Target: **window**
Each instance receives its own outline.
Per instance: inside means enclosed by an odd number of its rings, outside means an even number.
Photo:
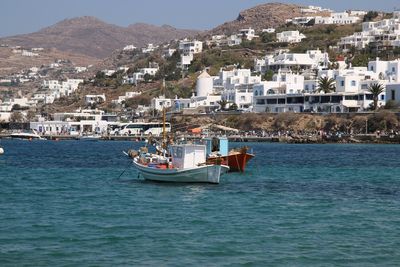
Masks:
[[[343,86],[345,85],[345,82],[344,81],[340,81],[340,86],[344,87]]]
[[[343,97],[344,96],[332,96],[331,98],[331,102],[334,103],[340,103],[342,101]]]
[[[358,96],[356,95],[347,95],[343,98],[346,100],[358,100]]]
[[[285,98],[279,98],[278,100],[278,104],[285,104],[286,103]]]
[[[277,104],[277,99],[267,99],[267,104]]]
[[[384,101],[385,99],[385,95],[381,95],[381,100]]]
[[[254,93],[255,96],[258,96],[258,92],[257,89]]]
[[[395,67],[392,67],[392,72],[396,72],[396,71]]]
[[[374,67],[372,65],[370,68],[371,71],[374,71]]]
[[[351,81],[351,86],[356,86],[356,81],[354,80]]]
[[[391,90],[391,100],[396,100],[395,97],[395,90]]]

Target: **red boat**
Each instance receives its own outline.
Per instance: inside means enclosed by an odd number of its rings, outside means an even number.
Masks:
[[[254,154],[247,153],[248,149],[246,146],[238,149],[234,149],[228,152],[228,142],[227,138],[217,138],[213,137],[215,138],[206,139],[209,150],[211,153],[208,154],[207,163],[228,165],[231,172],[245,172],[247,162],[254,157]]]
[[[244,172],[246,167],[247,162],[252,158],[254,157],[254,154],[247,153],[247,151],[243,152],[234,151],[230,151],[228,156],[212,156],[208,158],[207,162],[216,164],[220,164],[227,165],[230,167],[230,171],[233,172]]]

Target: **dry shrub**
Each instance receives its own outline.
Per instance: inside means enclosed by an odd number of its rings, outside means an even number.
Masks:
[[[399,126],[399,122],[397,117],[394,113],[387,111],[380,111],[382,112],[371,114],[368,118],[368,131],[371,132],[380,131],[384,131],[389,130],[387,131],[393,130],[397,130]]]

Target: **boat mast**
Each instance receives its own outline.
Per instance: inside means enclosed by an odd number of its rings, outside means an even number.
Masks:
[[[165,150],[166,146],[166,128],[165,123],[166,125],[166,117],[165,104],[166,104],[164,101],[163,108],[163,147]],[[162,84],[162,89],[164,97],[165,99],[165,79],[164,77]]]

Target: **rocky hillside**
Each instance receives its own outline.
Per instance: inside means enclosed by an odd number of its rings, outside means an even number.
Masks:
[[[273,27],[275,28],[284,24],[286,20],[295,17],[303,16],[307,15],[300,12],[301,6],[296,5],[292,4],[274,3],[268,3],[266,4],[262,4],[246,10],[240,12],[236,20],[225,23],[217,27],[210,31],[210,34],[227,34],[236,33],[239,29],[251,27],[259,31],[265,28]]]
[[[80,54],[60,51],[54,48],[48,49],[38,52],[39,55],[32,57],[22,56],[21,53],[13,53],[12,49],[7,47],[0,47],[0,77],[20,72],[21,70],[25,70],[34,67],[39,67],[43,65],[47,65],[53,63],[57,60],[66,60],[70,61],[73,65],[78,66],[85,66],[98,64],[101,61],[98,59]]]
[[[110,55],[112,51],[119,49],[129,44],[132,44],[139,47],[149,43],[157,44],[179,38],[196,35],[199,32],[195,30],[181,30],[167,25],[159,26],[144,24],[134,24],[127,27],[122,27],[115,25],[106,23],[94,17],[85,16],[61,21],[56,24],[33,33],[3,38],[0,38],[0,43],[23,46],[29,48],[34,47],[55,48],[61,51],[81,54],[92,57],[99,58],[103,58]]]

